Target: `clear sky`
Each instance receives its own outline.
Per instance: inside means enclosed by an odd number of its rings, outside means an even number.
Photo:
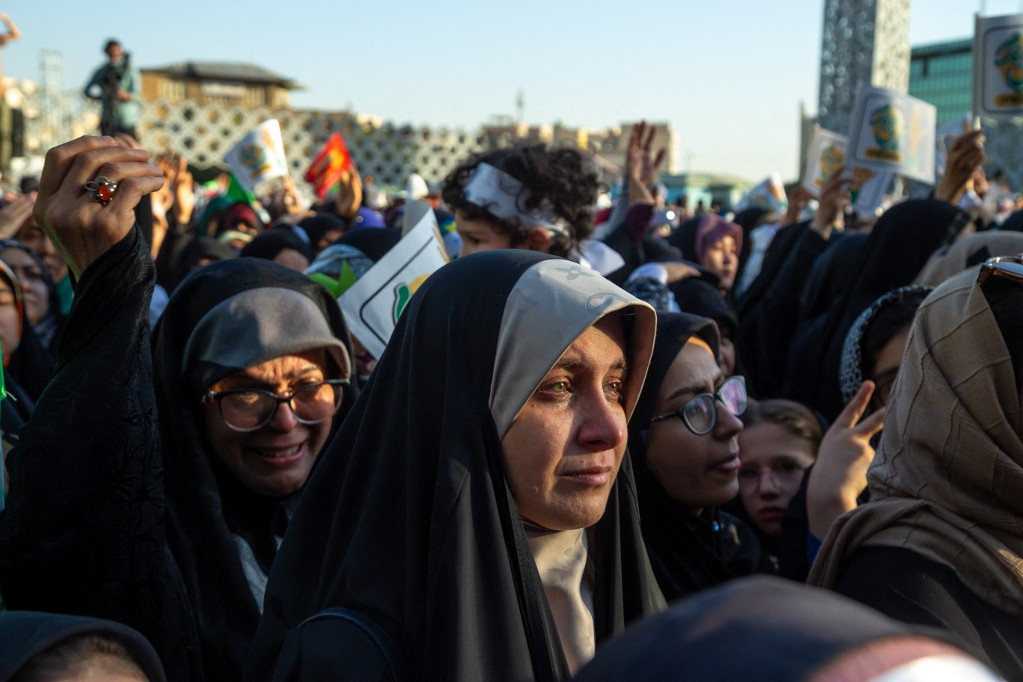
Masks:
[[[63,54],[63,89],[79,89],[102,61],[101,46],[108,37],[117,37],[133,55],[136,66],[149,67],[190,60],[252,62],[301,83],[305,89],[293,94],[293,106],[372,113],[395,122],[473,128],[496,114],[514,115],[517,91],[525,92],[524,121],[601,128],[642,118],[672,123],[678,139],[677,164],[680,170],[730,172],[757,181],[775,169],[791,179],[798,168],[798,106],[816,109],[823,0],[719,0],[715,2],[692,0],[517,0],[505,4],[463,0],[372,0],[365,2],[314,0],[220,2],[216,0],[85,2],[68,0],[20,0],[0,5],[22,30],[23,38],[6,46],[2,52],[4,75],[39,80],[40,50],[53,48]],[[990,15],[1023,12],[1020,0],[912,0],[911,45],[972,35],[975,11]]]

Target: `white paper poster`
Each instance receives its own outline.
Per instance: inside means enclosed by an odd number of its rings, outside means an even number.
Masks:
[[[837,169],[845,164],[848,138],[838,133],[817,127],[808,151],[806,173],[803,182],[805,188],[819,196],[823,184],[833,176]]]
[[[399,317],[416,291],[431,274],[448,262],[447,256],[434,214],[431,210],[397,244],[338,299],[349,330],[375,359],[381,356]]]
[[[970,122],[969,117],[964,116],[963,119],[948,123],[938,128],[936,132],[935,167],[935,185],[939,181],[944,173],[947,162],[948,151],[957,138],[963,135],[969,130]]]
[[[975,115],[997,118],[1007,118],[1023,116],[1023,14],[981,18],[977,15],[973,51],[973,106]]]
[[[254,192],[255,188],[260,182],[287,175],[288,171],[279,121],[271,119],[260,124],[246,135],[226,154],[225,159],[238,182],[249,192]]]
[[[889,171],[880,171],[863,167],[855,167],[845,173],[851,180],[849,188],[852,207],[859,214],[872,216],[877,215],[878,211],[883,205],[885,199],[892,187],[896,174]]]
[[[854,111],[847,155],[851,166],[867,168],[880,172],[891,172],[930,184],[934,184],[936,110],[933,105],[901,93],[869,86],[861,86]]]

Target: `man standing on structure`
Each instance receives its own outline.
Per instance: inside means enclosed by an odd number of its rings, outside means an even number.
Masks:
[[[112,39],[107,41],[104,51],[108,57],[108,62],[97,69],[84,89],[84,94],[90,98],[101,102],[100,134],[112,136],[120,133],[137,137],[135,129],[140,111],[138,98],[139,78],[135,70],[131,68],[129,53],[125,52],[117,40]]]

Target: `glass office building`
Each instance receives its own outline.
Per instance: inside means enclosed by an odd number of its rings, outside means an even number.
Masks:
[[[911,51],[909,79],[909,94],[934,105],[937,109],[937,122],[939,126],[961,119],[970,114],[972,102],[972,38],[963,39],[913,47]]]

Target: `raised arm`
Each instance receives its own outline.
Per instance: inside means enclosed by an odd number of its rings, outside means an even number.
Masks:
[[[0,36],[0,46],[17,39],[21,37],[21,32],[7,14],[0,13],[0,20],[5,26],[7,30],[6,34]]]
[[[84,137],[57,147],[47,154],[35,210],[36,219],[66,259],[78,279],[74,301],[58,354],[58,368],[9,457],[10,493],[0,519],[0,590],[10,608],[74,613],[108,618],[136,627],[157,646],[171,679],[189,679],[196,663],[194,626],[188,618],[183,584],[167,550],[164,529],[164,493],[147,313],[154,282],[154,268],[139,230],[134,228],[134,206],[142,196],[162,185],[162,173],[147,163],[147,153],[118,146],[112,138]],[[117,186],[107,204],[96,200],[87,185],[103,176]]]
[[[134,209],[143,195],[156,191],[163,185],[164,177],[158,168],[148,163],[149,154],[146,150],[123,147],[113,138],[86,136],[54,148],[47,153],[39,192],[34,210],[37,223],[49,236],[77,278],[81,277],[84,270],[129,233],[135,222]],[[112,197],[106,203],[90,197],[96,192],[112,192]],[[94,190],[86,189],[86,183],[97,183]]]

